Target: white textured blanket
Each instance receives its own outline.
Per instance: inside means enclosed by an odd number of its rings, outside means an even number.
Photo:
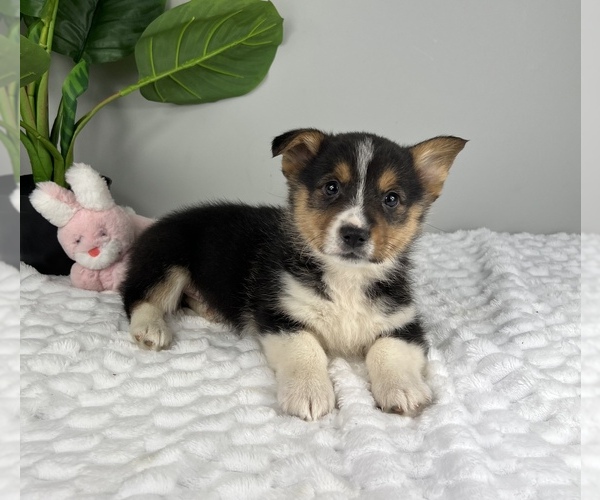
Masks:
[[[19,272],[14,268],[0,261],[0,430],[0,498],[10,500],[19,498]]]
[[[600,235],[584,234],[582,238],[582,260],[581,301],[582,305],[581,320],[582,379],[581,383],[582,393],[582,473],[582,500],[596,500],[600,495]]]
[[[427,234],[421,239],[415,261],[419,305],[431,335],[431,381],[437,401],[416,419],[384,413],[375,408],[361,364],[334,359],[329,366],[339,409],[318,422],[307,422],[281,414],[276,403],[275,381],[254,338],[243,338],[194,316],[178,315],[172,321],[177,340],[170,350],[157,353],[138,350],[128,338],[127,323],[117,294],[88,292],[71,288],[67,278],[42,276],[25,265],[21,272],[21,362],[22,404],[21,484],[23,499],[87,498],[278,499],[516,499],[574,499],[579,497],[580,457],[579,402],[580,384],[579,315],[580,237],[575,235],[509,235],[482,230],[447,234]]]

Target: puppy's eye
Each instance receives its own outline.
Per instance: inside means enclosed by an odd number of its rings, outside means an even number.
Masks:
[[[339,191],[340,187],[339,182],[337,181],[329,181],[324,185],[323,190],[326,195],[331,196],[337,195]]]
[[[395,192],[391,192],[387,193],[384,199],[384,203],[387,207],[391,208],[395,208],[400,202],[400,196]]]

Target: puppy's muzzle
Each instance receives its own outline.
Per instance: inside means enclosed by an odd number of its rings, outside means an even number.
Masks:
[[[347,225],[340,228],[340,236],[344,250],[353,253],[361,253],[369,239],[369,231],[359,227],[351,225]]]

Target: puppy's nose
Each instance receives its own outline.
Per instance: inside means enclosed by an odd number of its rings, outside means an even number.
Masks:
[[[364,229],[354,226],[349,225],[341,227],[340,232],[341,237],[345,244],[352,249],[356,249],[361,247],[367,242],[369,238],[369,231]]]

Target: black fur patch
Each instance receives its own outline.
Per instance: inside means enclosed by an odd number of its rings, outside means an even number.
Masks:
[[[359,133],[328,135],[308,128],[284,134],[273,140],[273,154],[288,154],[290,163],[290,207],[250,206],[241,204],[219,203],[185,209],[170,214],[147,229],[133,245],[128,272],[121,290],[126,313],[130,316],[134,307],[149,297],[153,289],[167,277],[170,269],[176,266],[187,270],[191,278],[191,286],[195,287],[208,307],[240,331],[250,328],[261,333],[291,333],[308,326],[286,314],[280,303],[284,285],[283,276],[287,273],[325,300],[330,300],[325,278],[327,264],[312,252],[295,226],[291,208],[294,201],[294,190],[302,186],[309,193],[311,208],[333,210],[338,202],[341,211],[356,195],[357,186],[354,181],[346,180],[337,198],[324,202],[321,185],[341,162],[353,170],[347,179],[359,179],[357,145],[371,140],[374,153],[369,163],[369,172],[364,190],[366,219],[370,224],[374,219],[399,226],[403,223],[407,208],[416,203],[423,203],[425,191],[414,165],[411,150],[376,135]],[[396,257],[386,275],[365,286],[366,299],[393,312],[411,303],[409,243]],[[377,181],[380,174],[391,169],[398,182],[397,190],[403,207],[389,211],[382,205],[383,195]],[[424,333],[419,322],[415,321],[391,333],[393,337],[426,346]],[[310,135],[310,143],[295,142],[302,133]],[[301,148],[300,152],[287,152],[287,148]],[[302,161],[297,169],[294,161]]]
[[[410,343],[415,343],[423,347],[426,353],[428,350],[428,345],[425,334],[421,324],[418,320],[416,320],[400,328],[399,328],[392,332],[389,336],[403,340]]]

